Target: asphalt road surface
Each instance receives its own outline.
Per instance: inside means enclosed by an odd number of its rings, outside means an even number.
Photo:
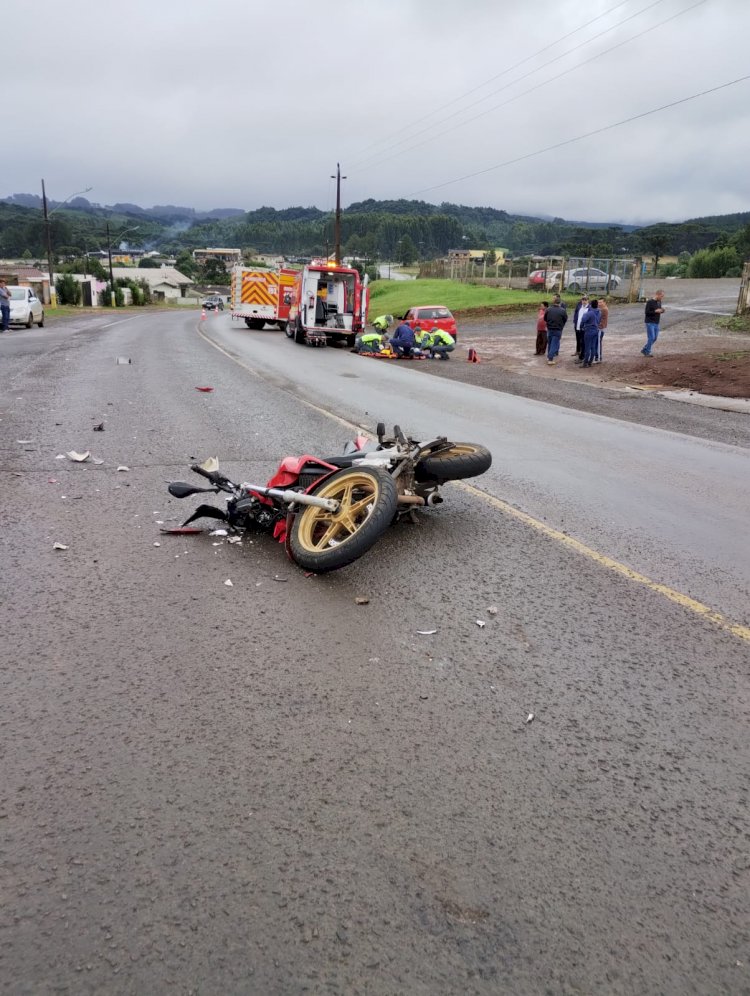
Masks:
[[[305,350],[274,331],[251,333],[228,317],[150,313],[1,336],[2,614],[0,745],[0,986],[7,993],[748,993],[748,682],[750,559],[746,524],[750,450],[483,390],[336,350]],[[397,421],[416,437],[445,433],[490,446],[496,462],[472,489],[447,487],[445,504],[393,529],[359,563],[333,575],[307,578],[269,537],[231,545],[218,538],[161,536],[159,527],[185,518],[194,503],[168,498],[164,481],[189,476],[188,462],[216,454],[229,475],[264,482],[285,453],[338,453],[353,423],[370,425]],[[104,463],[75,464],[57,455],[87,449]]]

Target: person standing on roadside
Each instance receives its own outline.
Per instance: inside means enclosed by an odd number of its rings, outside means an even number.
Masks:
[[[536,355],[544,355],[547,348],[547,327],[545,319],[545,313],[549,305],[547,301],[542,301],[538,312],[536,329],[537,333],[536,340]]]
[[[602,345],[602,339],[608,325],[608,317],[609,309],[606,299],[601,298],[598,302],[598,306],[600,314],[599,325],[599,332],[596,355],[593,362],[601,362],[603,358]]]
[[[5,332],[9,330],[10,304],[10,293],[7,288],[5,279],[0,279],[0,332]]]
[[[589,300],[588,296],[584,295],[578,301],[574,310],[573,321],[576,338],[576,350],[574,354],[577,358],[576,362],[579,363],[583,361],[584,347],[584,334],[582,328],[583,319],[589,306]]]
[[[544,316],[547,327],[547,337],[548,341],[547,354],[547,365],[556,365],[559,352],[562,332],[568,318],[566,309],[561,301],[560,295],[555,295],[552,304],[546,311]]]
[[[665,310],[662,306],[664,294],[663,290],[657,290],[653,297],[646,302],[645,311],[645,320],[647,340],[640,353],[649,358],[652,354],[652,350],[659,334],[660,318]]]
[[[582,329],[584,341],[584,350],[582,364],[583,367],[591,367],[594,360],[597,354],[599,339],[599,329],[600,313],[598,307],[598,301],[593,299],[584,314],[582,321]]]

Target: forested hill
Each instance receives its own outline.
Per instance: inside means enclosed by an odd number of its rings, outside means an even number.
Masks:
[[[342,242],[345,253],[391,257],[406,239],[422,259],[446,254],[451,247],[504,248],[515,255],[571,253],[620,254],[657,251],[661,254],[689,252],[731,240],[743,252],[739,243],[750,242],[750,212],[722,216],[698,218],[676,224],[661,223],[640,228],[627,225],[571,221],[511,214],[496,208],[459,205],[446,202],[436,205],[416,200],[369,200],[350,204],[342,213]],[[106,248],[105,225],[108,221],[115,246],[122,235],[129,244],[176,254],[182,249],[203,246],[223,246],[291,254],[323,254],[334,246],[333,216],[315,207],[259,208],[245,213],[231,208],[202,212],[168,205],[146,209],[124,202],[105,208],[78,197],[69,204],[55,205],[51,218],[52,247],[60,254]],[[15,195],[0,203],[0,256],[44,255],[44,225],[37,195]]]

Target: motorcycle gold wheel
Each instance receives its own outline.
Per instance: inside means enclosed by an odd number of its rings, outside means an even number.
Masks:
[[[346,468],[325,479],[311,493],[318,497],[332,499],[339,503],[338,511],[332,512],[313,506],[306,506],[295,518],[291,531],[289,549],[294,561],[306,570],[322,573],[346,566],[367,552],[392,522],[397,510],[397,489],[390,475],[381,470],[366,468]]]

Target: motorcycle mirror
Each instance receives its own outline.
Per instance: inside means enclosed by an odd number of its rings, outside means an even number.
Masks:
[[[176,498],[185,498],[200,493],[215,492],[216,488],[205,488],[184,482],[176,481],[169,483],[168,488],[169,493]]]

